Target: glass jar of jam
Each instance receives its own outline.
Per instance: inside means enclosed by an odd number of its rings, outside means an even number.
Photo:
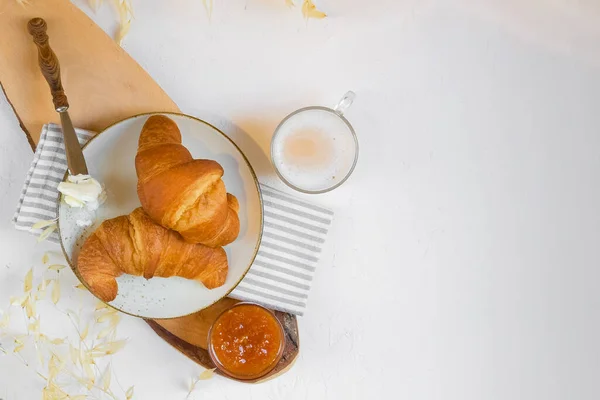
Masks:
[[[234,378],[244,380],[252,380],[264,376],[274,368],[281,358],[283,354],[285,339],[283,327],[274,314],[269,310],[257,304],[243,302],[238,303],[222,313],[214,322],[208,334],[208,344],[210,357],[219,370]]]

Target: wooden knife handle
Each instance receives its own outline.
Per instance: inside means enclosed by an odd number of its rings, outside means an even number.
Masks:
[[[43,75],[48,83],[51,90],[53,101],[56,111],[62,112],[67,110],[69,106],[68,101],[61,82],[59,61],[49,44],[49,38],[46,33],[47,27],[46,21],[41,18],[33,18],[28,23],[28,31],[32,36],[38,50],[38,59],[40,68]]]

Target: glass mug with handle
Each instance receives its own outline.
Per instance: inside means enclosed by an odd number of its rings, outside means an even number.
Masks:
[[[314,194],[327,192],[336,188],[345,182],[354,170],[358,157],[358,141],[353,127],[343,115],[353,102],[356,94],[349,90],[334,108],[319,106],[313,106],[302,108],[293,112],[283,119],[276,129],[271,142],[271,160],[278,176],[290,187],[304,193]]]

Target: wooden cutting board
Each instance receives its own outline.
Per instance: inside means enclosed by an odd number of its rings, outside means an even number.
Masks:
[[[154,111],[179,111],[177,106],[151,77],[132,58],[81,11],[67,0],[42,0],[30,1],[28,5],[22,6],[15,0],[0,0],[0,81],[32,145],[38,142],[42,125],[51,122],[59,123],[59,117],[52,106],[48,86],[41,74],[37,62],[37,54],[27,31],[27,22],[34,17],[43,17],[47,23],[51,46],[60,60],[63,85],[71,105],[69,112],[74,126],[99,132],[110,124],[133,115]]]
[[[32,1],[24,7],[13,0],[0,0],[0,83],[33,149],[37,143],[42,125],[49,122],[59,123],[58,115],[54,110],[48,86],[41,73],[37,61],[37,51],[27,30],[27,23],[31,18],[40,17],[46,19],[51,46],[60,62],[63,85],[71,106],[69,112],[75,126],[99,132],[114,122],[140,113],[162,111],[179,112],[178,107],[146,72],[90,19],[67,0],[54,0]],[[238,301],[227,298],[198,313],[186,317],[167,320],[150,320],[146,321],[158,335],[178,350],[196,362],[207,368],[215,368],[207,353],[207,334],[211,324],[223,310],[234,304]],[[271,373],[255,382],[259,382],[275,377],[289,369],[297,357],[299,350],[299,338],[296,316],[276,311],[276,316],[283,324],[286,335],[286,345],[282,359]]]

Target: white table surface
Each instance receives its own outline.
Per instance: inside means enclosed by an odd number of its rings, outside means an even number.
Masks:
[[[546,399],[597,399],[600,394],[600,263],[600,3],[594,0],[462,0],[321,0],[320,5],[331,17],[306,24],[298,10],[287,10],[283,0],[216,1],[212,22],[208,21],[200,0],[133,0],[136,19],[123,47],[147,70],[185,112],[201,117],[224,129],[246,151],[264,181],[283,187],[272,174],[266,156],[273,127],[290,111],[309,104],[333,105],[348,88],[357,92],[357,100],[347,115],[359,135],[361,148],[358,166],[351,180],[334,192],[309,198],[337,212],[330,247],[317,274],[307,314],[299,319],[302,353],[292,370],[275,380],[251,387],[218,377],[200,382],[191,399]],[[32,153],[7,102],[2,97],[0,107],[0,308],[20,289],[23,275],[51,246],[13,229],[10,221]],[[202,369],[164,343],[140,320],[125,317],[119,332],[131,341],[113,360],[123,386],[135,385],[138,399],[184,399],[188,379]],[[44,383],[12,356],[0,357],[0,399],[38,399]],[[115,31],[113,9],[108,5],[92,17],[108,32]],[[62,327],[43,317],[42,324],[60,334]],[[84,1],[76,2],[91,14]]]

